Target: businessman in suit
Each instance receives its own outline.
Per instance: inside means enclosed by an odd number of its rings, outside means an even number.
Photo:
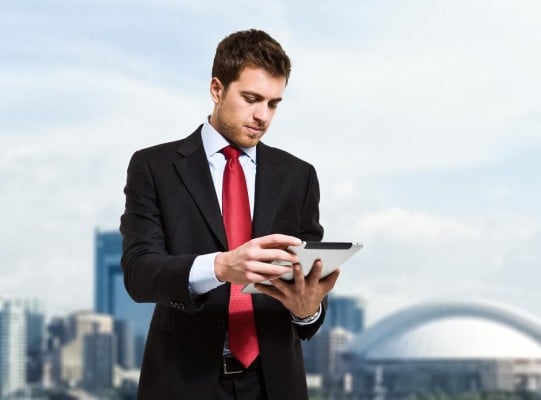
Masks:
[[[285,250],[305,240],[320,241],[324,230],[319,222],[319,185],[314,167],[284,151],[267,146],[260,141],[269,126],[284,93],[291,68],[289,59],[279,43],[263,31],[250,30],[232,33],[219,43],[214,60],[210,90],[214,110],[204,123],[185,139],[137,151],[130,160],[125,188],[126,204],[120,227],[123,238],[122,265],[126,290],[135,301],[156,303],[148,334],[138,391],[138,399],[308,399],[300,340],[312,337],[323,322],[326,308],[326,294],[334,287],[339,271],[320,279],[321,263],[316,261],[309,276],[304,277],[295,255]],[[250,295],[239,292],[242,285],[254,283],[263,294]],[[294,282],[276,279],[292,269]],[[259,284],[267,280],[273,282],[270,286]]]

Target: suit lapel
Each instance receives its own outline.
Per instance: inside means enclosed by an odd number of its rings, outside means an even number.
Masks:
[[[272,227],[278,208],[279,201],[283,187],[282,183],[287,171],[283,170],[280,164],[277,164],[273,155],[273,149],[260,142],[257,146],[257,165],[255,191],[255,200],[254,213],[252,225],[253,231],[253,237],[258,237],[270,234],[272,230]],[[257,310],[267,310],[277,307],[277,301],[270,297],[262,295],[254,295],[252,298],[258,334],[261,339],[273,334],[275,328],[273,320],[268,318],[257,318],[263,314],[258,314]]]
[[[180,178],[196,204],[209,227],[222,246],[225,251],[227,248],[227,243],[225,231],[221,214],[208,164],[208,161],[201,140],[201,127],[182,142],[178,150],[180,156],[174,163],[176,169]]]
[[[208,161],[201,140],[201,127],[182,142],[178,150],[180,156],[174,163],[177,173],[196,204],[209,227],[224,249],[227,250],[227,241],[221,213],[214,188],[208,165]],[[254,213],[253,220],[253,238],[269,234],[276,214],[282,186],[280,183],[285,173],[280,167],[273,162],[272,149],[260,142],[257,148],[257,164]]]
[[[285,173],[280,166],[273,163],[272,154],[272,149],[260,142],[257,148],[257,165],[255,195],[255,203],[253,221],[253,237],[257,237],[269,234],[277,211],[278,203],[280,196],[282,177]]]

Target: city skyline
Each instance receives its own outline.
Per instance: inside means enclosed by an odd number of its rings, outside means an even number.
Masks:
[[[541,281],[541,191],[535,171],[541,169],[541,106],[536,99],[541,87],[541,35],[538,28],[541,6],[538,2],[481,1],[385,3],[344,1],[337,4],[273,1],[258,5],[240,1],[218,6],[206,2],[143,0],[117,2],[48,0],[42,8],[31,2],[0,2],[0,90],[3,94],[0,104],[0,178],[3,188],[0,204],[5,227],[0,234],[0,293],[7,298],[42,298],[49,316],[93,307],[94,230],[116,230],[123,210],[125,173],[130,155],[139,148],[180,138],[194,130],[211,110],[208,88],[212,58],[217,42],[231,31],[255,27],[265,29],[279,40],[293,60],[292,76],[275,120],[263,142],[283,148],[316,165],[321,185],[321,220],[326,229],[325,239],[360,241],[366,246],[343,268],[335,293],[365,298],[368,325],[402,307],[435,298],[489,299],[541,315],[541,297],[537,282]],[[336,142],[338,148],[328,155],[328,147]]]
[[[439,303],[428,303],[402,309],[365,330],[362,325],[363,301],[357,298],[330,295],[326,323],[312,339],[303,343],[309,392],[317,398],[340,398],[345,393],[367,396],[377,387],[385,390],[388,396],[409,394],[469,395],[498,393],[507,397],[526,393],[538,399],[541,387],[540,355],[541,319],[518,310],[487,303],[458,301]],[[117,325],[118,320],[108,313],[88,311],[70,313],[44,326],[40,303],[8,299],[0,304],[0,393],[17,398],[42,398],[47,394],[82,396],[120,396],[134,399],[138,372],[115,355],[117,348],[133,345],[123,328]],[[118,241],[107,234],[98,238],[97,252],[105,251],[105,259],[119,252],[113,248]],[[98,289],[96,294],[107,302],[111,295]]]

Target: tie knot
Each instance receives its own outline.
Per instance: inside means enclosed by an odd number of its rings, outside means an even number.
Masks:
[[[232,159],[238,159],[241,154],[242,154],[242,150],[239,149],[233,146],[230,145],[225,147],[221,150],[227,160]]]

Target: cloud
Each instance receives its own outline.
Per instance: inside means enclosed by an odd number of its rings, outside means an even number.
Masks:
[[[512,215],[493,219],[491,215],[465,221],[395,208],[372,212],[359,219],[354,237],[362,238],[365,246],[353,259],[344,265],[336,289],[340,293],[358,293],[368,301],[369,323],[394,310],[422,301],[437,299],[483,299],[502,302],[538,314],[541,297],[537,288],[541,273],[537,267],[541,258],[541,224],[537,221],[527,221]]]
[[[347,198],[351,198],[355,193],[355,185],[352,179],[344,179],[333,183],[331,193],[335,199],[339,199],[342,201]]]
[[[433,241],[460,238],[473,239],[478,239],[481,235],[477,230],[463,223],[452,220],[448,218],[432,216],[425,213],[414,213],[396,207],[363,216],[359,219],[358,223],[359,231],[365,236],[372,237],[376,237],[380,236],[393,239],[398,239],[406,241],[431,240]]]
[[[458,2],[448,6],[440,3],[419,2],[377,7],[366,5],[362,11],[374,14],[379,25],[369,25],[370,41],[365,38],[366,30],[349,26],[351,36],[332,47],[305,46],[305,41],[294,42],[292,51],[295,55],[293,73],[284,104],[284,113],[278,121],[280,130],[307,133],[313,138],[319,132],[309,149],[303,148],[302,135],[280,138],[280,144],[289,144],[313,159],[331,146],[340,146],[340,157],[329,157],[318,162],[326,169],[352,172],[358,176],[390,176],[428,170],[446,170],[488,164],[504,156],[515,147],[541,146],[539,117],[541,113],[535,94],[541,90],[541,81],[535,71],[541,68],[541,42],[534,16],[541,16],[539,6],[530,2],[508,8],[508,3]]]
[[[0,151],[0,178],[3,194],[0,198],[4,228],[0,233],[3,261],[0,267],[0,292],[7,295],[33,297],[37,295],[46,299],[50,310],[65,310],[67,298],[72,308],[87,308],[92,306],[93,283],[93,233],[97,226],[116,230],[123,207],[123,189],[129,156],[137,149],[161,141],[177,139],[193,130],[201,120],[200,110],[206,108],[195,98],[189,98],[174,90],[112,71],[77,68],[45,69],[38,77],[30,73],[12,72],[12,76],[26,83],[20,89],[20,94],[39,105],[48,96],[49,105],[58,104],[50,109],[58,114],[47,123],[19,126],[16,120],[12,121],[12,130],[2,132],[3,145]],[[70,99],[77,118],[61,117],[66,99]],[[63,88],[60,96],[54,91],[57,87]]]

